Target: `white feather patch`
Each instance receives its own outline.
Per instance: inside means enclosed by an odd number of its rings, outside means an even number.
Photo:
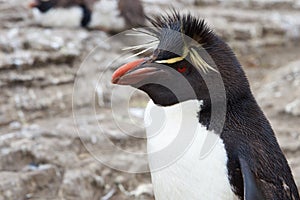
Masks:
[[[36,8],[33,9],[33,14],[35,22],[39,25],[47,27],[80,27],[83,14],[82,8],[78,7],[72,7],[70,8],[53,8],[48,11],[44,13],[41,12]]]
[[[184,199],[193,200],[197,200],[201,199],[208,200],[230,200],[237,199],[232,190],[229,181],[227,173],[227,156],[222,139],[217,137],[215,145],[208,156],[200,159],[200,155],[201,149],[207,135],[214,134],[208,130],[198,122],[197,112],[200,108],[199,100],[191,100],[168,107],[162,107],[155,105],[151,100],[148,104],[145,113],[145,121],[147,136],[147,141],[149,157],[149,162],[153,186],[156,200],[180,200]],[[194,137],[190,137],[189,145],[183,148],[184,150],[177,160],[157,170],[157,166],[169,159],[171,154],[164,154],[163,152],[179,134],[188,134],[195,133]],[[170,152],[175,152],[183,147],[176,145]],[[152,124],[155,126],[161,125],[161,127],[153,127]],[[185,128],[181,129],[182,123]],[[187,145],[184,142],[182,144]]]

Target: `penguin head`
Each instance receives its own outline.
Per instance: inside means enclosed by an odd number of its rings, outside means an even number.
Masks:
[[[37,8],[40,12],[44,13],[48,11],[55,6],[56,6],[57,2],[57,0],[36,0],[32,1],[29,5],[30,8]]]
[[[216,97],[230,94],[232,99],[237,98],[244,93],[243,87],[247,89],[247,81],[240,65],[231,50],[206,24],[204,20],[196,18],[189,14],[182,15],[175,11],[173,13],[153,18],[148,18],[155,28],[149,30],[150,34],[156,38],[158,45],[150,57],[140,59],[124,65],[115,71],[112,77],[112,83],[123,85],[130,85],[139,89],[147,93],[153,101],[155,103],[162,106],[166,106],[173,105],[188,100],[196,99],[204,101],[205,105],[210,105],[212,94]],[[224,90],[214,94],[211,93],[219,90],[220,80],[224,87]]]

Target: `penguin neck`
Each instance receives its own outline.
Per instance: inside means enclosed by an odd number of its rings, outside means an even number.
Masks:
[[[245,114],[241,111],[241,108],[245,107],[246,104],[249,109],[249,107],[253,108],[258,111],[260,110],[260,109],[250,90],[249,89],[249,93],[242,93],[244,94],[237,97],[239,98],[235,98],[229,97],[227,94],[226,101],[227,102],[220,101],[216,101],[212,103],[211,102],[210,100],[204,100],[198,115],[199,117],[199,122],[208,129],[208,130],[213,131],[217,134],[221,134],[223,130],[224,126],[226,126],[228,122],[227,119],[233,115],[241,114],[241,115]],[[256,114],[261,114],[260,112]],[[223,120],[224,124],[220,122],[222,122]],[[214,112],[212,111],[214,108]]]
[[[169,146],[172,148],[173,142],[175,145],[177,139],[180,138],[186,141],[191,142],[195,136],[197,129],[199,125],[199,119],[197,115],[201,107],[202,102],[198,100],[190,100],[175,104],[171,106],[161,106],[154,104],[152,100],[150,100],[146,108],[145,113],[144,120],[146,128],[148,148],[148,153],[155,152],[159,151]]]

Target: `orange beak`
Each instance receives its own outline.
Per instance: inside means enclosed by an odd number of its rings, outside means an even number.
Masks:
[[[28,6],[29,8],[33,8],[38,6],[37,2],[35,1],[33,1],[29,3]]]
[[[115,71],[112,76],[112,83],[117,84],[121,77],[129,71],[133,69],[143,62],[144,61],[146,60],[143,58],[141,59],[139,59],[126,64],[122,66]]]
[[[110,81],[114,84],[125,85],[131,85],[133,86],[140,83],[141,82],[146,79],[152,78],[156,78],[160,75],[166,75],[165,71],[161,69],[156,67],[151,63],[147,63],[147,58],[142,58],[126,64],[122,66],[115,71],[112,76],[112,81]]]

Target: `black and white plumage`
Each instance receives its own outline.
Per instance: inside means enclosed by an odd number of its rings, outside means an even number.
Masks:
[[[144,12],[142,3],[138,0],[97,0],[33,0],[30,4],[30,6],[33,10],[34,19],[37,24],[47,27],[80,27],[95,28],[107,31],[121,31],[133,27],[143,26],[145,22]]]
[[[96,1],[97,0],[33,0],[29,5],[33,10],[34,19],[37,24],[48,27],[87,27],[91,23],[92,17],[92,13],[93,7]]]
[[[288,163],[279,146],[271,126],[258,105],[251,92],[247,78],[240,64],[229,46],[212,31],[203,21],[188,14],[182,15],[175,11],[171,14],[150,19],[155,28],[146,31],[155,38],[154,43],[158,42],[158,46],[149,58],[143,58],[120,67],[113,75],[112,82],[116,84],[133,86],[147,93],[152,100],[146,108],[145,123],[160,124],[161,116],[165,116],[165,123],[153,137],[153,127],[147,128],[148,142],[148,153],[159,152],[170,145],[181,134],[190,134],[191,131],[196,133],[189,147],[177,160],[158,170],[152,167],[168,157],[160,157],[159,153],[149,157],[149,161],[155,196],[157,200],[170,199],[234,199],[257,200],[264,199],[299,200],[299,195]],[[199,159],[201,149],[207,135],[216,136],[216,144],[205,159]],[[219,86],[217,79],[221,76],[224,86],[224,94],[218,90]],[[168,87],[156,83],[163,83],[178,89],[176,96]],[[193,90],[194,96],[184,85],[183,79],[189,83]],[[224,106],[226,111],[224,124],[220,127]],[[213,109],[221,114],[213,119]],[[175,146],[173,150],[180,147]]]

